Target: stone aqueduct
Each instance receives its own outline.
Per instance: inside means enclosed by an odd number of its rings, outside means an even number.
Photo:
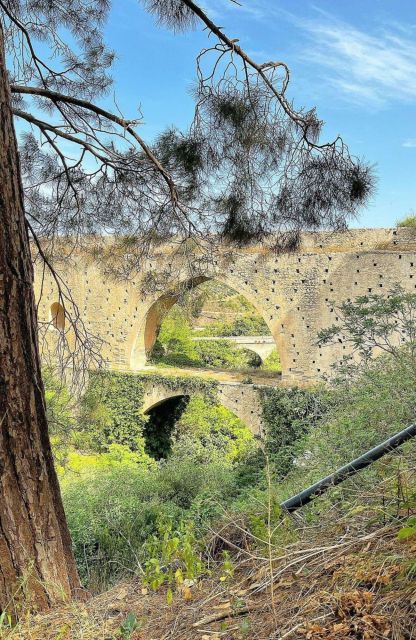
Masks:
[[[101,273],[98,265],[77,255],[63,274],[77,304],[87,328],[104,340],[102,355],[107,367],[116,370],[134,371],[143,370],[146,365],[146,354],[155,340],[163,312],[177,301],[181,287],[193,287],[210,279],[221,281],[245,296],[254,306],[267,324],[279,352],[282,366],[282,382],[289,384],[306,384],[319,380],[324,373],[329,371],[331,363],[346,353],[347,345],[340,343],[322,350],[315,344],[318,330],[337,322],[336,304],[366,293],[382,293],[398,282],[407,290],[416,292],[416,233],[411,229],[393,229],[359,229],[341,233],[304,233],[298,251],[278,254],[266,247],[235,250],[231,259],[227,252],[199,271],[187,276],[181,265],[175,266],[167,246],[147,262],[148,266],[131,281],[122,283],[113,281]],[[57,291],[52,278],[37,269],[35,276],[35,287],[38,297],[42,288],[38,311],[40,320],[47,322],[57,301]],[[173,279],[166,279],[163,287],[152,293],[144,292],[143,285],[149,273],[166,272],[167,264]],[[163,392],[154,391],[154,403],[163,401]],[[50,333],[56,331],[51,322]],[[253,423],[252,428],[257,431],[258,425]],[[246,413],[237,409],[237,415]],[[241,391],[235,390],[236,398]]]

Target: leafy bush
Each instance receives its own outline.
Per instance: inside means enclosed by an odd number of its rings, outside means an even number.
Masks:
[[[280,356],[275,348],[264,360],[261,366],[261,369],[267,371],[281,372],[281,367]]]
[[[156,343],[152,351],[151,358],[152,362],[161,365],[177,367],[201,367],[226,369],[227,370],[253,368],[260,366],[261,360],[255,353],[249,350],[240,349],[231,342],[226,340],[217,340],[213,341],[195,340],[189,342],[176,339],[170,339],[165,348],[160,339]]]
[[[216,336],[220,337],[243,336],[249,336],[270,335],[270,330],[262,317],[258,315],[246,315],[231,322],[223,321],[215,322],[205,327],[195,335],[202,336]]]
[[[303,441],[304,454],[297,457],[295,466],[287,477],[280,490],[281,497],[288,497],[329,474],[415,421],[416,394],[415,375],[408,375],[411,365],[403,365],[390,356],[376,358],[353,384],[346,381],[337,385],[333,392],[330,409],[325,417]],[[353,478],[333,489],[311,505],[310,510],[322,510],[322,501],[327,504],[326,511],[334,503],[345,509],[351,508],[357,493],[357,485],[362,493],[366,492],[365,505],[369,505],[371,496],[380,502],[380,486],[383,492],[388,492],[387,477],[393,478],[394,485],[406,476],[406,467],[412,466],[416,450],[416,443],[412,440],[395,453],[372,465]],[[394,496],[399,490],[397,486],[392,489]]]
[[[155,533],[161,512],[176,519],[180,517],[181,511],[176,505],[162,500],[154,476],[142,467],[121,464],[110,468],[103,467],[95,470],[80,467],[76,473],[68,474],[61,481],[65,509],[79,571],[84,584],[94,590],[106,587],[119,576],[131,571],[139,572],[141,563],[144,559],[142,548],[146,540]]]
[[[416,294],[406,291],[397,283],[386,295],[370,294],[358,297],[344,302],[336,308],[339,321],[335,324],[320,331],[318,338],[318,344],[324,345],[341,342],[350,346],[352,353],[344,357],[340,367],[337,362],[334,367],[338,375],[348,377],[370,367],[374,357],[380,354],[388,354],[401,366],[410,367],[408,375],[413,375],[416,370]]]
[[[180,526],[175,529],[170,521],[165,520],[160,523],[157,533],[145,542],[145,548],[149,558],[145,565],[144,583],[156,590],[164,584],[168,584],[167,601],[171,605],[173,598],[172,586],[181,587],[185,580],[193,580],[199,577],[206,568],[201,560],[200,541],[195,537],[192,526],[189,522],[182,522]]]
[[[172,459],[158,466],[148,467],[136,464],[127,453],[127,460],[109,461],[108,454],[99,454],[93,462],[90,456],[79,457],[73,470],[68,470],[61,479],[61,485],[66,513],[72,538],[75,555],[83,582],[92,590],[100,590],[130,572],[139,574],[144,564],[150,559],[145,544],[159,533],[160,522],[170,520],[175,528],[188,519],[187,511],[200,496],[210,495],[221,501],[225,501],[233,486],[231,469],[223,464],[198,465],[190,458],[176,461]],[[102,461],[103,456],[107,456],[106,462]]]
[[[178,421],[173,435],[174,441],[172,448],[172,452],[176,459],[192,457],[198,464],[205,464],[214,460],[219,461],[234,461],[243,457],[253,445],[253,436],[245,424],[228,409],[223,406],[208,402],[202,395],[196,394],[191,397],[185,410]]]
[[[146,417],[142,414],[143,392],[143,384],[138,376],[112,372],[95,372],[90,374],[90,379],[88,388],[82,400],[77,436],[74,445],[81,449],[97,451],[106,451],[111,444],[119,444],[128,446],[132,451],[137,451],[144,455],[145,443],[143,436],[143,430],[146,423]]]
[[[201,340],[195,342],[195,350],[198,357],[198,361],[201,366],[229,369],[242,369],[254,367],[258,367],[261,362],[260,358],[253,352],[246,350],[237,348],[232,342],[225,340],[207,341]]]
[[[401,219],[400,219],[396,222],[396,226],[399,227],[416,228],[416,214],[412,213],[410,213],[410,214]]]
[[[165,317],[161,325],[158,337],[158,345],[162,345],[164,355],[180,354],[192,360],[195,353],[194,346],[191,336],[191,332],[189,320],[184,311],[179,305],[175,305]]]
[[[321,389],[311,390],[296,388],[289,389],[280,387],[264,390],[262,397],[263,418],[265,429],[265,447],[273,463],[276,477],[282,479],[293,468],[293,462],[297,456],[301,454],[304,449],[304,440],[306,435],[314,430],[325,414],[329,406],[329,394]]]

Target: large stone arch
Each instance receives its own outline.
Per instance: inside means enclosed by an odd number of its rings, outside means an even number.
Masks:
[[[252,337],[250,346],[246,347],[256,353],[263,359],[276,347],[280,356],[282,367],[286,365],[287,358],[285,352],[284,338],[278,329],[278,317],[281,312],[281,305],[274,305],[276,313],[270,314],[270,301],[267,297],[264,304],[262,295],[248,277],[238,277],[231,268],[231,273],[219,272],[213,272],[180,281],[174,284],[167,284],[165,291],[147,297],[147,303],[142,317],[133,327],[127,340],[128,356],[131,370],[139,370],[146,366],[148,354],[155,343],[160,326],[164,316],[177,302],[184,291],[193,289],[199,285],[210,280],[215,280],[228,286],[245,297],[249,301],[264,320],[270,330],[273,342],[272,348],[269,344],[263,346]],[[245,346],[236,341],[236,346]]]
[[[184,280],[173,286],[167,286],[166,291],[156,296],[154,295],[149,298],[149,302],[142,318],[131,333],[128,343],[131,347],[130,356],[130,368],[134,370],[141,369],[146,365],[148,352],[150,352],[156,340],[160,326],[164,316],[177,302],[184,291],[190,290],[202,283],[208,281],[209,277],[203,275]]]

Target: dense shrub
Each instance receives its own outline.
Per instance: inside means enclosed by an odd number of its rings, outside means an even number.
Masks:
[[[261,369],[267,371],[281,372],[281,367],[280,356],[275,348],[264,360],[261,366]]]
[[[144,452],[145,444],[143,433],[146,419],[142,412],[143,392],[143,384],[138,376],[112,372],[91,372],[88,388],[82,400],[79,419],[78,432],[75,444],[82,449],[89,449],[95,451],[106,451],[109,445],[114,443],[128,446],[133,451]]]
[[[181,515],[181,509],[161,497],[156,478],[143,467],[120,464],[109,468],[92,469],[79,469],[76,474],[67,474],[61,483],[66,514],[70,530],[75,554],[82,580],[89,588],[95,590],[106,587],[119,576],[140,571],[140,564],[144,559],[141,549],[147,538],[157,530],[158,520],[162,514],[178,519]]]
[[[411,366],[399,363],[393,357],[377,358],[353,383],[340,383],[333,391],[330,409],[325,417],[304,440],[302,447],[305,453],[298,456],[292,469],[279,488],[279,494],[282,499],[303,489],[340,467],[415,421],[416,409],[416,375],[410,375]],[[408,467],[412,467],[416,450],[416,442],[411,441],[396,452],[374,464],[313,502],[311,506],[303,510],[304,515],[316,512],[329,512],[336,503],[338,510],[361,508],[364,504],[356,501],[357,494],[366,495],[365,502],[366,509],[373,502],[377,511],[383,519],[382,495],[401,493],[400,478],[406,478]]]
[[[294,459],[303,452],[305,436],[315,428],[328,410],[329,404],[329,394],[322,389],[311,390],[298,388],[289,388],[277,387],[265,390],[262,395],[263,421],[265,429],[265,444],[266,450],[272,461],[277,478],[283,478],[292,468]]]
[[[201,340],[195,342],[195,348],[200,366],[228,369],[235,369],[256,368],[261,364],[261,360],[257,354],[248,350],[237,348],[232,342],[225,340],[207,341]]]
[[[153,351],[153,358],[157,357],[157,348],[162,348],[163,355],[170,356],[177,354],[192,361],[195,356],[194,342],[192,341],[191,330],[188,317],[182,307],[175,305],[166,316],[161,324],[156,347]]]
[[[184,338],[176,336],[164,342],[166,336],[162,334],[158,339],[152,351],[151,359],[155,364],[177,367],[184,367],[217,368],[229,370],[239,370],[249,368],[258,368],[261,364],[261,359],[254,352],[236,347],[232,342],[225,339],[213,341],[197,340],[192,340],[187,333],[186,331],[180,332],[189,336]]]
[[[254,336],[269,335],[270,331],[266,323],[262,317],[258,315],[246,315],[231,321],[223,321],[215,322],[205,327],[202,331],[198,331],[195,335],[204,336],[216,336],[220,337],[243,336]]]
[[[231,462],[244,457],[253,445],[253,436],[245,424],[227,408],[208,401],[199,393],[191,397],[187,406],[177,423],[173,436],[172,452],[176,459],[192,457],[196,464],[206,464],[213,461]]]
[[[399,220],[396,222],[396,226],[399,227],[416,228],[416,214],[412,213]]]
[[[208,497],[219,502],[224,502],[234,489],[231,465],[212,461],[209,465],[199,465],[190,457],[182,457],[178,460],[171,459],[154,467],[134,462],[133,453],[124,451],[124,457],[120,451],[111,459],[111,453],[94,456],[79,456],[61,479],[61,484],[65,508],[79,570],[83,581],[90,589],[97,590],[107,587],[119,577],[130,573],[140,573],[141,566],[149,559],[144,545],[151,536],[157,534],[161,520],[170,520],[176,525],[188,521],[192,509],[201,527],[200,515],[204,513],[201,504]]]

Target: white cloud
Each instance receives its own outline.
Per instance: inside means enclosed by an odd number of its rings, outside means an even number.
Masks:
[[[402,147],[409,148],[416,148],[416,138],[411,138],[413,139],[408,139],[403,142]]]
[[[262,21],[266,19],[270,12],[270,11],[264,3],[258,0],[254,2],[251,0],[238,0],[236,3],[231,0],[201,0],[201,6],[209,13],[210,17],[217,19],[224,16],[224,12],[231,11],[238,11],[243,14],[245,14],[256,21]]]
[[[375,107],[398,101],[414,101],[416,97],[416,42],[407,29],[383,28],[375,35],[363,31],[350,24],[340,21],[321,11],[318,19],[300,19],[292,16],[293,22],[309,36],[306,46],[301,55],[302,59],[329,71],[325,78],[333,87],[350,100]]]

